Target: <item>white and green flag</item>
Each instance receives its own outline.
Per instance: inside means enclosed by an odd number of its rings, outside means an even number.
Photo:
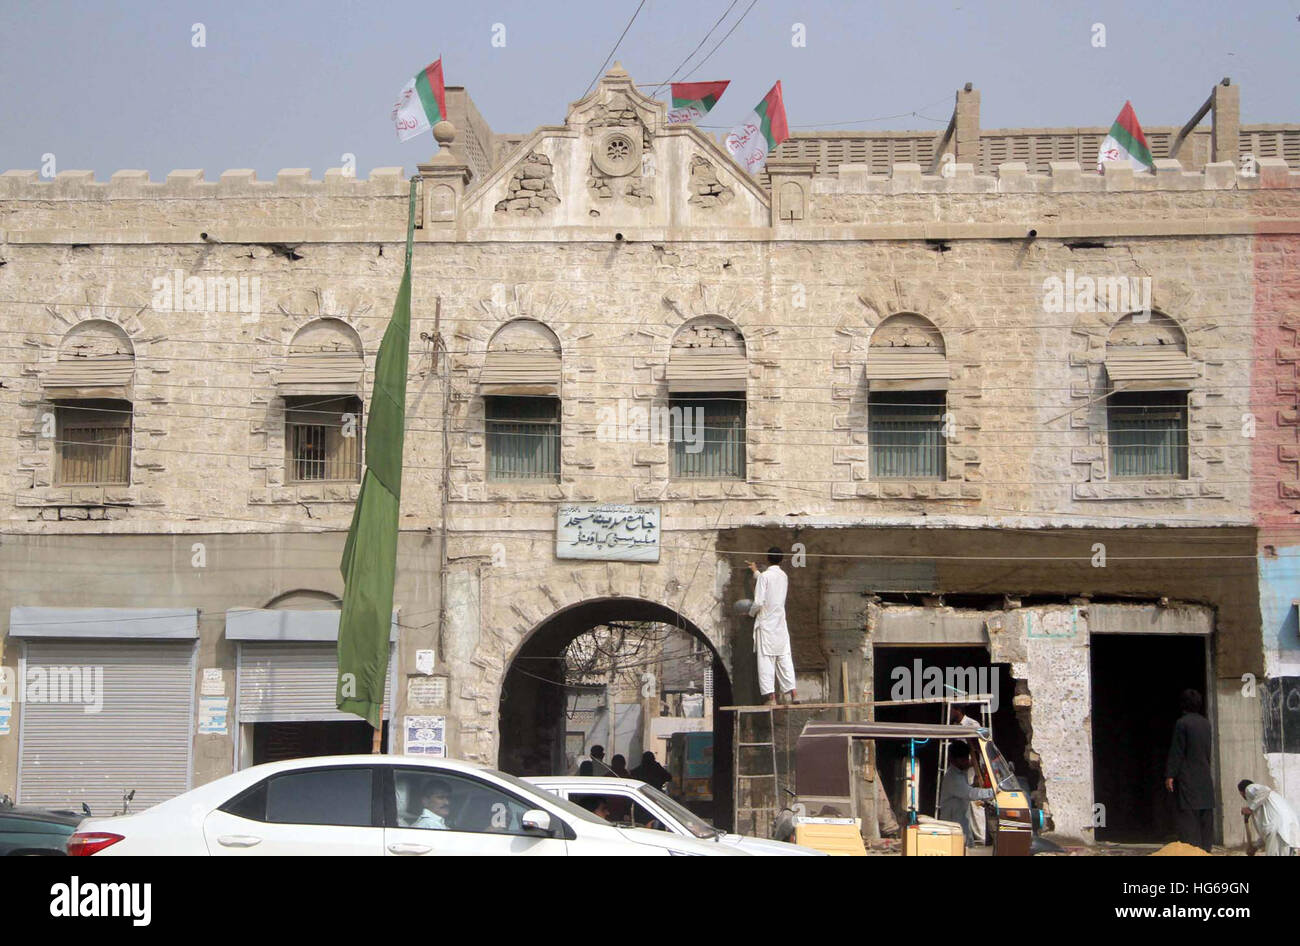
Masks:
[[[1136,170],[1153,170],[1153,159],[1148,145],[1130,102],[1127,101],[1100,147],[1098,158],[1098,171],[1102,171],[1102,164],[1109,162],[1127,162]]]
[[[668,124],[692,123],[700,119],[712,109],[729,84],[729,81],[707,81],[688,83],[671,83],[672,108],[667,113]]]
[[[777,81],[761,102],[726,137],[725,146],[735,160],[753,174],[760,174],[765,167],[768,153],[790,136],[782,96],[781,82]]]
[[[404,86],[398,101],[393,107],[391,116],[395,124],[399,140],[405,141],[431,129],[433,125],[447,118],[442,63],[440,59],[423,69]]]

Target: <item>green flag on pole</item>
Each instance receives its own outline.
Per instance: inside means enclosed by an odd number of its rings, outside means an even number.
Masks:
[[[416,191],[415,182],[411,181],[404,269],[392,316],[377,354],[374,386],[365,431],[365,471],[340,565],[345,587],[339,624],[337,709],[364,717],[376,731],[380,728],[385,679],[387,675],[394,590],[404,436],[404,422],[410,324],[411,264]]]

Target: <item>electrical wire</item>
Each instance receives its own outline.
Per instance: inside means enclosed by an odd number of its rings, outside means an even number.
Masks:
[[[730,13],[740,0],[733,0],[730,4],[695,47],[670,74],[668,78],[654,87],[648,96],[654,98],[664,86],[671,85],[673,79],[691,58],[697,53],[717,27]]]
[[[682,78],[683,82],[687,79],[701,68],[726,41],[735,30],[736,30],[756,4],[758,0],[751,0],[750,4],[742,13],[729,30],[709,52],[705,57],[701,60],[687,73]]]
[[[641,11],[645,4],[645,0],[640,0],[639,4],[597,73],[583,94],[584,99],[604,73],[606,68]]]

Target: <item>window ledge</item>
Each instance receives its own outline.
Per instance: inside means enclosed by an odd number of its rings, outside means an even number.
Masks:
[[[294,505],[306,502],[321,503],[354,504],[359,494],[361,484],[348,481],[309,484],[290,484],[285,486],[250,491],[248,501],[250,505]]]
[[[1127,480],[1115,482],[1074,483],[1072,489],[1073,499],[1085,501],[1176,499],[1180,500],[1209,498],[1221,500],[1224,496],[1224,488],[1205,481],[1167,478],[1168,479]]]
[[[129,507],[143,504],[141,489],[138,485],[117,484],[113,485],[53,485],[18,491],[15,496],[15,505],[22,507],[52,507],[71,506],[94,507]]]
[[[921,480],[891,480],[860,480],[851,483],[835,484],[834,499],[931,500],[969,500],[982,498],[984,488],[979,484],[954,479],[940,480],[929,479]]]

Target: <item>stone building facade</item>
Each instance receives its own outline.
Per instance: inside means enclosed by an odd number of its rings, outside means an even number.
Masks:
[[[495,136],[461,89],[450,94],[458,132],[418,174],[412,332],[391,717],[443,716],[448,754],[511,767],[564,730],[547,686],[556,656],[576,634],[608,620],[664,621],[691,631],[714,652],[714,704],[757,701],[749,625],[731,606],[749,593],[745,563],[775,544],[789,556],[791,626],[801,695],[848,702],[887,698],[894,668],[917,660],[992,668],[1004,685],[994,732],[1070,838],[1139,835],[1164,802],[1154,791],[1178,689],[1203,689],[1216,727],[1222,805],[1231,811],[1237,778],[1282,773],[1265,755],[1265,710],[1242,678],[1286,677],[1275,661],[1261,506],[1291,449],[1256,432],[1295,430],[1259,373],[1291,363],[1300,170],[1273,156],[1244,169],[1221,127],[1217,155],[1198,132],[1187,162],[1160,158],[1153,174],[1066,160],[989,162],[989,133],[959,128],[943,166],[828,159],[835,136],[788,141],[756,181],[698,128],[675,124],[616,67],[557,124],[520,136]],[[0,642],[5,667],[57,665],[89,653],[136,687],[170,680],[172,776],[148,784],[155,799],[265,757],[281,739],[304,748],[330,720],[290,698],[329,647],[339,556],[356,493],[355,457],[338,437],[360,437],[375,355],[401,271],[409,183],[396,168],[362,179],[290,169],[265,182],[249,171],[178,171],[155,183],[143,172],[0,175],[0,298],[7,352],[0,390],[11,423],[0,453],[9,488],[0,547]],[[57,726],[94,726],[31,699],[14,704],[0,743],[0,790],[37,803],[61,802],[74,783],[105,805],[134,777],[59,748]],[[659,529],[656,561],[557,557],[557,508],[652,506]],[[699,407],[716,436],[703,466],[631,418]],[[72,431],[89,413],[123,420],[100,452],[126,471],[77,472]],[[729,716],[717,715],[718,797],[729,796]],[[146,711],[124,698],[98,718],[111,729]],[[1294,147],[1300,127],[1240,130]],[[1224,840],[1240,842],[1238,819],[1223,818]]]

